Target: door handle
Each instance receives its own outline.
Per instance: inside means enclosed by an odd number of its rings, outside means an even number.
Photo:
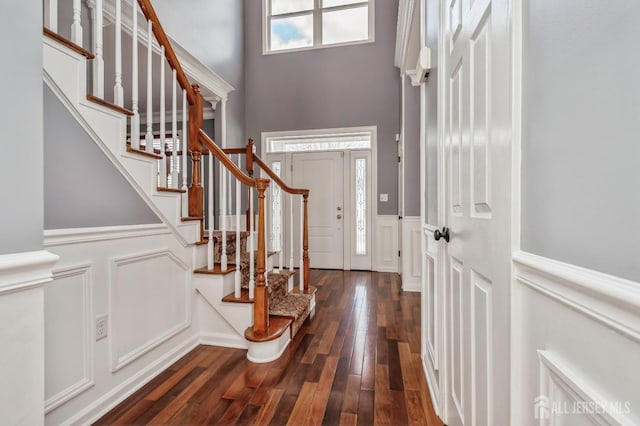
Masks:
[[[449,228],[443,226],[442,230],[435,230],[434,233],[434,238],[437,242],[438,241],[442,238],[448,243],[450,240],[450,235]]]
[[[341,219],[342,217],[339,213],[337,216],[337,219]]]

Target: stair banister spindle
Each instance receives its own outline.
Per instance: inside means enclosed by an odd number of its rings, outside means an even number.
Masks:
[[[160,66],[160,115],[159,119],[160,125],[160,156],[162,157],[159,161],[160,165],[159,170],[159,185],[163,187],[168,187],[167,177],[166,150],[165,144],[166,138],[166,110],[165,77],[165,66]],[[161,46],[162,57],[164,57],[164,46]]]
[[[58,0],[44,0],[44,26],[57,34],[58,7]]]
[[[289,262],[289,269],[292,273],[294,270],[294,220],[293,207],[295,198],[295,194],[290,194],[289,201],[289,216],[290,231],[289,235],[290,239],[289,246],[289,255],[290,253]]]
[[[152,70],[153,55],[152,42],[152,21],[148,20],[147,47],[147,121],[146,125],[145,150],[148,152],[153,152],[153,103]]]
[[[73,0],[73,21],[71,27],[71,41],[80,46],[84,45],[83,44],[83,31],[81,23],[81,0]],[[56,3],[56,17],[57,15],[57,0],[51,0],[52,3]]]
[[[214,171],[213,160],[213,154],[209,152],[208,159],[208,182],[207,186],[208,196],[208,206],[207,210],[208,218],[208,243],[207,247],[208,259],[207,267],[209,270],[213,270],[214,264],[214,245],[213,238],[214,222],[213,199],[214,195],[213,176]]]
[[[221,218],[220,222],[222,237],[222,241],[225,242],[222,246],[221,262],[222,270],[226,272],[228,263],[226,243],[227,227],[227,182],[226,184],[227,176],[227,172],[226,168],[222,167],[220,169],[221,180],[220,184],[221,188],[221,209],[220,207]],[[226,98],[222,98],[221,101],[220,123],[222,148],[226,148]]]
[[[139,94],[138,91],[138,26],[137,22],[138,14],[137,4],[134,0],[132,3],[132,107],[133,115],[131,119],[131,147],[138,150],[140,147],[140,121],[138,99]]]
[[[309,242],[308,233],[308,200],[309,194],[308,190],[302,195],[303,201],[303,237],[302,241],[303,255],[303,280],[304,282],[302,290],[304,290],[304,293],[308,293],[309,289],[309,283],[310,269],[308,240]]]
[[[187,95],[187,91],[183,89],[183,96],[182,127],[182,136],[181,134],[182,142],[182,165],[181,169],[182,173],[182,191],[183,189],[181,210],[183,216],[188,216],[188,197],[187,193],[188,189],[187,182],[187,170],[188,148],[187,142],[188,140],[188,124]]]
[[[115,33],[115,73],[114,96],[114,103],[117,105],[122,107],[124,104],[124,93],[122,83],[122,9],[122,0],[116,0]],[[75,18],[75,9],[74,11],[74,20]],[[75,5],[75,0],[74,1],[74,7]]]
[[[300,249],[299,266],[300,270],[299,285],[300,290],[304,290],[303,278],[302,274],[304,269],[303,264],[303,250],[304,242],[303,244],[304,224],[304,204],[303,197],[300,197],[300,230],[299,228],[300,234]]]
[[[269,319],[268,314],[269,308],[269,304],[265,273],[266,269],[265,208],[265,192],[269,184],[268,179],[257,179],[256,182],[258,194],[258,246],[257,275],[254,302],[254,318],[253,331],[256,336],[264,336],[267,332],[269,328]]]
[[[264,217],[264,223],[263,236],[265,243],[265,268],[267,267],[267,260],[268,256],[267,255],[269,251],[269,247],[268,243],[269,241],[267,232],[268,224],[268,211],[271,209],[265,209],[263,213]],[[268,286],[268,272],[271,272],[267,269],[265,269],[265,286]],[[265,202],[266,200],[266,193],[270,188],[265,189]],[[259,251],[257,256],[261,256],[260,251]]]
[[[284,192],[282,188],[278,185],[279,203],[280,207],[279,212],[279,235],[277,236],[279,243],[279,255],[278,272],[284,270],[284,208]]]
[[[252,299],[254,298],[255,283],[254,278],[254,240],[255,236],[254,229],[254,211],[253,188],[249,186],[249,226],[248,230],[249,232],[248,236],[249,248],[249,267],[250,271],[249,278],[249,298]]]
[[[174,68],[172,71],[172,145],[171,168],[171,187],[175,188],[179,188],[178,177],[178,169],[179,165],[178,158],[178,142],[177,131],[178,127],[177,122],[177,76],[176,71]]]
[[[103,47],[103,0],[96,0],[95,5],[94,35],[95,49],[95,57],[92,61],[93,69],[93,95],[102,99],[104,98],[104,70]]]
[[[236,269],[235,274],[235,297],[239,298],[241,294],[241,275],[240,271],[241,251],[241,234],[240,227],[241,205],[241,190],[242,188],[239,181],[235,179],[235,219],[236,235],[235,258]],[[241,157],[238,153],[237,162],[239,169],[241,164]]]

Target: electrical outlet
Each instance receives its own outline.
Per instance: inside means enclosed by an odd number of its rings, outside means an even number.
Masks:
[[[108,331],[108,317],[106,314],[96,318],[96,324],[95,335],[96,341],[102,340],[103,339],[107,337]]]

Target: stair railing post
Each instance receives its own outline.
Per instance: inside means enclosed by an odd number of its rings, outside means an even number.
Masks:
[[[265,275],[266,265],[265,216],[265,192],[269,185],[269,180],[260,178],[255,180],[258,193],[258,231],[257,229],[258,241],[257,276],[254,300],[254,318],[253,331],[256,336],[263,336],[268,332],[269,324],[269,319],[268,315],[269,307],[268,293],[266,285]]]
[[[248,226],[249,270],[249,298],[254,299],[255,292],[254,263],[255,238],[254,229],[254,208],[253,191],[253,187],[249,186],[248,190],[249,194],[249,221]]]
[[[183,107],[182,114],[182,133],[181,137],[182,145],[182,164],[181,168],[182,176],[182,190],[184,191],[182,194],[182,200],[181,211],[183,216],[188,216],[188,197],[187,193],[188,189],[187,182],[187,168],[188,146],[188,113],[187,92],[184,88],[182,91],[183,95],[182,102]]]
[[[253,177],[254,173],[253,162],[253,151],[254,143],[253,139],[249,139],[246,148],[245,163],[246,161],[246,168],[248,176]],[[251,221],[249,215],[253,213],[250,212],[248,207],[247,212],[246,224],[247,230],[251,230],[250,225]],[[252,192],[248,190],[248,196],[250,197],[252,196]]]
[[[147,36],[147,110],[146,128],[145,145],[145,151],[153,153],[153,88],[152,84],[153,80],[152,76],[153,70],[152,64],[153,60],[153,50],[152,46],[153,34],[152,30],[153,28],[153,24],[151,20],[148,21]]]
[[[122,107],[124,104],[124,90],[122,84],[122,0],[116,0],[115,33],[115,73],[114,96],[114,104]],[[74,0],[74,25],[75,23],[75,14],[76,16],[75,6],[76,0]],[[79,24],[79,10],[78,12],[78,26]],[[81,1],[77,0],[78,7]],[[80,26],[80,38],[82,30]]]
[[[308,245],[309,241],[308,232],[308,203],[309,191],[307,190],[303,195],[304,214],[303,215],[303,255],[304,287],[303,289],[305,293],[308,293],[309,287],[309,276],[310,272],[309,257],[309,249]]]
[[[300,197],[300,204],[299,233],[300,231],[299,238],[300,251],[299,256],[299,270],[300,274],[299,283],[299,288],[302,292],[304,289],[304,282],[303,278],[304,264],[304,213],[305,209],[304,197]]]
[[[44,0],[44,11],[43,9],[44,16],[44,26],[57,34],[58,8],[58,0]]]
[[[179,166],[178,155],[178,137],[177,133],[178,129],[177,117],[177,72],[174,68],[172,71],[172,140],[171,163],[171,187],[176,189],[180,187],[178,180],[178,170]]]
[[[189,216],[194,217],[203,217],[203,200],[204,190],[201,183],[200,160],[202,150],[202,146],[199,140],[198,131],[202,127],[203,115],[203,99],[198,85],[194,83],[193,87],[195,94],[194,104],[189,106],[189,150],[192,156],[192,184],[189,190]],[[209,226],[213,226],[212,222]]]
[[[284,269],[284,210],[284,191],[280,186],[278,191],[279,203],[279,235],[277,236],[279,244],[279,251],[278,272],[283,271]]]
[[[80,46],[84,45],[83,44],[83,31],[81,23],[81,0],[73,0],[73,21],[71,27],[71,41]],[[53,1],[50,3],[55,3],[56,17],[57,19],[57,0]],[[57,29],[50,28],[55,31]]]
[[[225,167],[220,167],[220,189],[221,197],[220,220],[220,225],[222,237],[221,270],[226,271],[228,266],[227,243],[227,195],[227,171]],[[221,101],[220,125],[222,144],[222,148],[226,148],[226,98],[222,98]]]
[[[214,244],[213,240],[214,220],[213,198],[214,194],[213,175],[214,171],[213,162],[213,153],[209,152],[208,159],[208,183],[207,187],[208,193],[208,233],[207,256],[207,269],[212,270],[214,267]]]
[[[289,213],[290,235],[289,255],[290,253],[289,262],[289,269],[292,273],[294,270],[294,218],[293,207],[295,198],[294,194],[290,194],[289,201]]]

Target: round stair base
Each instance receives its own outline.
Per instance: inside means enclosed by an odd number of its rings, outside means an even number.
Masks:
[[[250,362],[259,363],[267,363],[278,359],[283,353],[288,346],[291,340],[289,330],[286,330],[281,336],[274,340],[263,342],[248,342],[249,345],[247,354],[247,358]]]

